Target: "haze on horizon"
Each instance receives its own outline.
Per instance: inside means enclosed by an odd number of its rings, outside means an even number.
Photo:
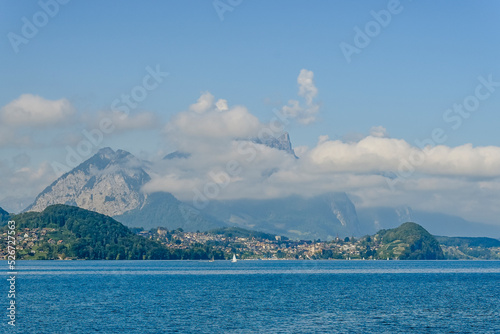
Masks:
[[[227,172],[228,162],[236,161],[239,169],[216,198],[277,198],[295,194],[313,196],[328,192],[346,191],[357,207],[410,206],[415,209],[456,215],[472,221],[500,225],[500,139],[498,132],[500,101],[499,2],[487,1],[478,6],[468,2],[392,1],[327,3],[243,1],[223,12],[210,2],[158,3],[154,5],[132,2],[120,7],[117,1],[91,5],[75,2],[64,4],[47,0],[53,7],[45,7],[36,2],[1,2],[0,9],[8,15],[1,22],[2,75],[3,85],[0,94],[0,207],[27,202],[79,161],[68,159],[68,152],[77,152],[83,161],[105,146],[129,151],[140,158],[152,161],[153,180],[144,191],[169,191],[180,199],[190,201],[194,188],[200,189],[221,172]],[[249,147],[241,147],[242,139],[254,138],[265,133],[278,137],[288,131],[297,157],[263,146],[251,153]],[[164,155],[176,151],[190,154],[188,158],[163,162]]]

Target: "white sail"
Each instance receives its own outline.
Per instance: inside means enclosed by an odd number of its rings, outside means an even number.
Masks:
[[[233,262],[237,262],[236,256],[237,255],[233,254],[232,262],[235,263]]]

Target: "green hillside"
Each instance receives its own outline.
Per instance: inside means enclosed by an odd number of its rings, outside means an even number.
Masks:
[[[381,241],[381,246],[377,252],[377,256],[382,259],[387,258],[394,258],[402,260],[429,260],[444,259],[444,255],[439,243],[429,232],[419,225],[415,223],[407,222],[395,229],[383,230],[379,231],[376,237]]]
[[[437,241],[441,244],[447,246],[470,247],[481,247],[485,248],[500,247],[500,240],[492,238],[484,237],[454,237],[436,236]]]
[[[8,221],[10,219],[10,215],[7,211],[3,210],[0,206],[0,225],[2,225],[2,223]]]
[[[16,222],[16,229],[21,240],[18,244],[17,257],[21,259],[57,259],[72,258],[98,260],[103,259],[168,259],[171,255],[167,248],[156,242],[134,234],[122,224],[107,216],[76,207],[64,205],[54,205],[48,207],[42,212],[29,212],[12,217]]]
[[[436,238],[441,246],[447,259],[473,259],[496,260],[500,259],[500,240],[492,238],[482,237],[451,237],[437,236]]]

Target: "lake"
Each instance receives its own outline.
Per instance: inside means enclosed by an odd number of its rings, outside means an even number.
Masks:
[[[500,261],[239,261],[235,263],[226,261],[18,261],[16,283],[16,327],[9,326],[5,310],[0,332],[9,333],[349,333],[500,333]],[[8,306],[8,282],[4,280],[4,297],[0,298],[4,311]],[[7,261],[1,261],[5,278],[7,270]]]

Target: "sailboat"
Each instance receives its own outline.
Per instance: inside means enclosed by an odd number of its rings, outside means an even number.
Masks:
[[[231,261],[232,263],[236,263],[237,261],[236,256],[237,255],[233,254],[233,257]]]
[[[208,261],[210,262],[214,262],[214,255],[211,260]]]

